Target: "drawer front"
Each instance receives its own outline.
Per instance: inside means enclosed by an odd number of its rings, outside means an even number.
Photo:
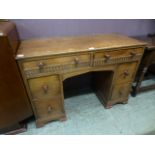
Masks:
[[[118,67],[117,71],[116,72],[116,77],[115,79],[117,84],[129,82],[132,82],[134,80],[134,76],[137,68],[138,63],[136,62],[132,62],[130,63],[120,64]]]
[[[59,119],[60,117],[64,115],[64,111],[61,106],[61,101],[56,98],[50,98],[52,99],[47,99],[33,100],[33,103],[35,107],[36,112],[35,110],[37,116],[36,117],[41,119],[45,119],[50,117],[52,121],[54,119]]]
[[[111,100],[119,100],[117,99],[122,100],[124,99],[124,100],[128,98],[131,88],[131,84],[124,84],[120,85],[116,85],[114,86],[112,91]]]
[[[71,70],[74,69],[74,70],[77,69],[85,67],[89,67],[90,65],[90,54],[84,54],[80,55],[68,56],[54,58],[44,59],[42,59],[34,61],[30,61],[24,62],[23,61],[22,66],[25,72],[28,77],[30,76],[47,73],[55,73],[66,72]]]
[[[42,77],[28,80],[29,85],[30,89],[31,97],[32,95],[32,100],[34,108],[36,111],[37,117],[41,118],[44,117],[51,116],[55,117],[55,115],[59,115],[64,113],[64,110],[62,100],[62,91],[61,87],[62,85],[60,81],[59,76],[48,76],[46,77]]]
[[[96,66],[106,64],[114,64],[126,62],[138,60],[140,59],[143,53],[143,49],[139,48],[140,49],[134,49],[122,50],[112,51],[108,51],[96,52],[94,56],[94,66]]]

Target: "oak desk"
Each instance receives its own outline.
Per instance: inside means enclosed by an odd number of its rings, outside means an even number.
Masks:
[[[52,120],[63,120],[66,118],[64,106],[63,85],[63,81],[68,78],[82,74],[90,72],[94,72],[94,89],[97,95],[106,108],[111,108],[113,104],[120,103],[126,103],[131,89],[131,85],[135,75],[137,69],[145,48],[145,43],[136,40],[128,37],[116,34],[112,34],[108,35],[92,35],[88,36],[68,37],[54,38],[42,39],[38,39],[22,41],[16,57],[30,98],[32,104],[36,119],[36,123],[38,127],[42,126],[46,123]]]

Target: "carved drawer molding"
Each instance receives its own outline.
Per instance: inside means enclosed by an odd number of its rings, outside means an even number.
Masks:
[[[104,58],[100,59],[95,59],[94,62],[94,66],[100,66],[105,65],[116,64],[128,62],[136,61],[140,59],[142,55],[140,54],[137,55],[133,58],[132,58],[129,56],[118,57],[112,58],[108,60]]]
[[[24,70],[25,74],[27,78],[32,78],[38,76],[49,74],[62,74],[68,72],[69,72],[80,69],[86,67],[90,67],[90,62],[80,62],[80,63],[76,65],[77,64],[70,64],[60,65],[62,64],[56,65],[49,65],[44,67],[42,71],[39,70],[38,67],[32,68],[33,69]]]

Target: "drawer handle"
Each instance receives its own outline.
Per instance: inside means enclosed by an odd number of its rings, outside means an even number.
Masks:
[[[45,65],[45,63],[41,62],[38,64],[39,69],[40,73],[42,71]]]
[[[130,52],[131,57],[133,58],[137,55],[136,54],[135,52]]]
[[[79,58],[77,57],[75,58],[74,59],[75,65],[78,65],[79,63]]]
[[[49,105],[47,110],[49,114],[50,113],[52,112],[52,107],[50,106]]]
[[[106,60],[107,62],[111,57],[111,56],[107,54],[105,54],[104,57]]]
[[[45,94],[49,93],[48,92],[48,85],[44,85],[42,88]]]
[[[125,79],[128,75],[129,77],[129,71],[127,69],[126,72],[125,70],[123,74],[124,76]]]

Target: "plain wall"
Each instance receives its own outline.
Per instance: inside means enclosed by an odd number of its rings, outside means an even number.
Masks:
[[[81,19],[76,20],[72,19],[73,20],[58,19],[60,20],[42,20],[44,19],[36,20],[24,20],[26,19],[18,20],[13,19],[15,20],[11,20],[16,23],[19,34],[21,39],[41,38],[45,37],[60,36],[81,35],[91,34],[102,33],[114,33],[112,32],[124,34],[130,36],[137,36],[146,35],[149,33],[155,33],[155,20],[103,20],[105,19],[98,20],[94,19],[88,20],[79,20]],[[64,91],[72,89],[70,88],[75,88],[76,91],[77,89],[78,91],[77,86],[79,86],[79,88],[87,88],[91,82],[92,78],[91,74],[84,74],[81,78],[75,77],[68,80],[64,82]]]
[[[37,20],[33,19],[14,19],[12,20],[16,25],[21,39],[39,38],[57,36],[62,36],[83,35],[91,34],[106,33],[119,33],[124,34],[130,36],[137,36],[146,35],[149,33],[155,33],[155,20],[147,19],[45,19],[41,19]]]

